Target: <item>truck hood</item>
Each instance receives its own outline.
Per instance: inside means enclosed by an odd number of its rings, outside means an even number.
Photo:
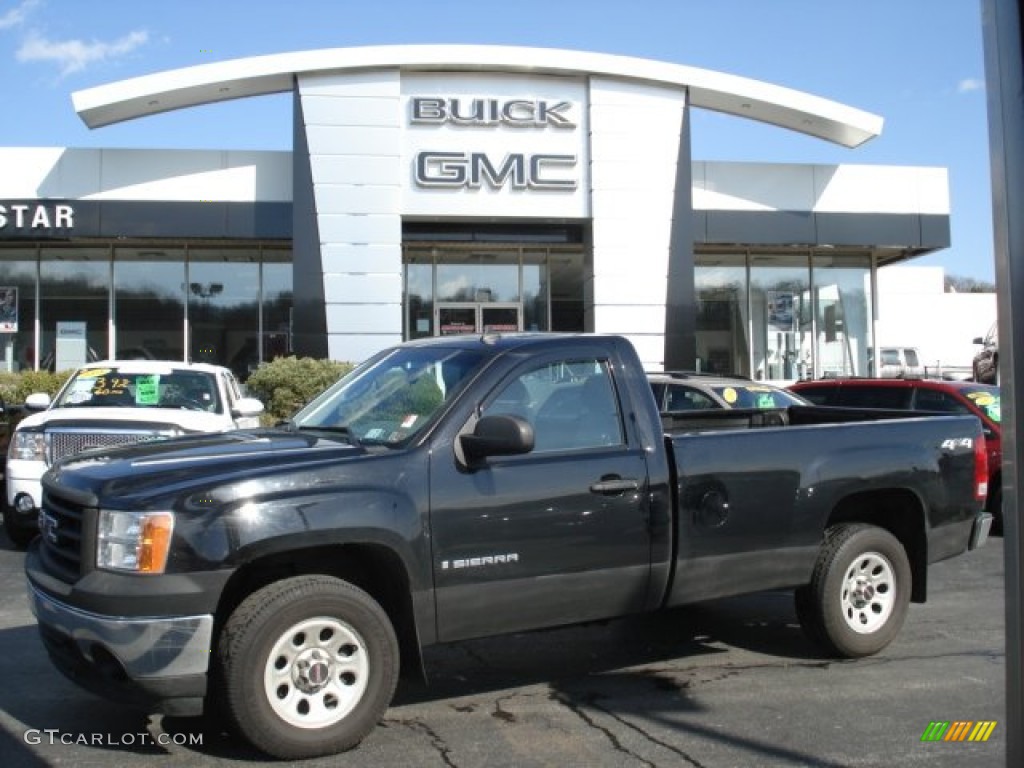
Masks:
[[[184,432],[212,432],[225,430],[234,426],[232,420],[222,415],[190,410],[162,408],[84,407],[54,408],[27,416],[19,422],[17,429],[43,428],[48,425],[59,423],[63,426],[87,428],[101,423],[105,428],[130,428],[137,424],[151,427],[155,425],[177,426]]]
[[[302,468],[312,469],[322,462],[335,463],[342,459],[367,455],[366,449],[349,443],[344,436],[322,432],[299,432],[283,429],[258,429],[194,435],[109,449],[90,450],[62,460],[54,465],[43,479],[58,479],[65,485],[98,498],[118,497],[124,500],[133,499],[140,502],[160,496],[176,495],[190,489],[207,488],[272,475],[284,475]]]

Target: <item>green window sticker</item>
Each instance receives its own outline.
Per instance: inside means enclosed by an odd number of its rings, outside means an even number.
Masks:
[[[159,375],[137,376],[135,397],[136,403],[140,405],[157,405],[159,401]]]
[[[757,399],[757,408],[762,409],[770,409],[775,407],[774,399],[771,393],[759,393]]]

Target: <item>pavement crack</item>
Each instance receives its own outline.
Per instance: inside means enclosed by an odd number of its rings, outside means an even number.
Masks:
[[[650,768],[657,768],[656,764],[649,761],[627,748],[611,730],[600,725],[584,710],[582,706],[566,695],[559,693],[554,693],[551,698],[560,703],[579,718],[589,727],[603,734],[610,743],[615,751],[628,756]],[[606,712],[602,707],[594,707],[601,711]],[[588,702],[593,706],[595,702]]]
[[[611,718],[634,731],[650,742],[659,746],[676,755],[687,764],[697,768],[708,768],[704,764],[686,752],[671,744],[657,738],[638,725],[631,722],[594,702],[591,702],[591,706],[603,712]]]
[[[458,765],[451,758],[452,749],[447,744],[443,738],[426,723],[418,719],[387,719],[385,723],[395,723],[408,728],[411,730],[420,732],[428,736],[431,746],[436,750],[446,766],[450,768],[458,768]]]

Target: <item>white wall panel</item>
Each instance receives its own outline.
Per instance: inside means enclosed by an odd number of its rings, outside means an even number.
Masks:
[[[602,187],[606,190],[629,190],[651,196],[663,192],[670,195],[674,194],[677,170],[677,164],[637,163],[635,157],[616,160],[608,158],[602,159],[604,177]]]
[[[310,155],[372,155],[395,156],[399,153],[401,132],[398,127],[368,126],[330,126],[319,125],[307,127],[307,138]]]
[[[672,224],[671,220],[662,219],[638,221],[612,217],[593,220],[593,252],[597,254],[605,250],[616,252],[635,250],[646,251],[657,249],[667,249],[670,240]]]
[[[201,200],[236,201],[290,201],[292,195],[291,152],[243,152],[184,150],[71,149],[0,148],[0,198],[42,198],[194,201]]]
[[[384,334],[402,334],[402,309],[400,301],[395,303],[332,303],[329,298],[326,309],[328,328],[334,332]]]
[[[60,148],[26,148],[6,147],[0,149],[0,197],[9,198],[34,198],[43,194],[40,190],[44,183],[52,184],[56,182],[59,189],[59,177],[56,169],[65,150]],[[60,196],[52,193],[45,193],[50,196]]]
[[[616,272],[611,271],[595,275],[593,282],[593,295],[595,303],[602,306],[615,305],[627,305],[663,308],[667,294],[667,275],[654,277],[646,273],[642,276],[638,275],[638,271],[628,272],[624,270]]]
[[[327,184],[315,185],[316,208],[320,215],[338,213],[361,214],[389,214],[397,210],[401,199],[401,189],[396,186],[366,186]]]
[[[360,72],[329,73],[323,74],[300,74],[298,80],[300,91],[304,95],[385,97],[390,96],[396,97],[401,93],[398,69],[377,69]]]
[[[600,333],[645,334],[658,335],[663,333],[665,325],[665,315],[664,296],[662,296],[660,304],[656,306],[646,304],[632,305],[617,304],[599,305],[599,310],[595,317],[595,331]],[[599,287],[596,292],[600,292]]]
[[[401,274],[401,244],[368,244],[330,243],[321,246],[323,269],[324,273],[342,273],[353,272],[376,273],[392,273]]]
[[[320,242],[329,355],[333,359],[357,361],[401,339],[402,321],[401,214],[401,172],[400,83],[398,69],[299,78]]]
[[[360,215],[326,214],[318,216],[319,235],[323,245],[338,243],[373,244],[401,244],[401,218],[397,215]]]
[[[836,166],[814,166],[817,197],[814,210],[821,211],[864,213],[897,213],[912,212],[949,214],[948,174],[945,168],[916,168],[849,165]]]
[[[671,220],[674,202],[674,188],[655,190],[649,190],[647,194],[638,194],[638,190],[607,187],[593,189],[591,205],[593,218],[625,219],[637,223],[654,220]]]
[[[403,176],[405,186],[402,210],[405,215],[504,218],[587,218],[588,168],[586,158],[586,89],[582,78],[532,76],[519,73],[408,73],[402,78]],[[463,167],[468,180],[475,157],[483,157],[495,169],[501,169],[509,156],[527,160],[538,155],[549,155],[575,159],[569,162],[548,165],[541,178],[571,181],[576,185],[562,189],[516,188],[513,179],[504,179],[496,189],[484,178],[478,187],[468,183],[444,184],[442,165],[431,161],[426,166],[431,176],[427,183],[417,183],[415,171],[418,159],[440,152],[454,154],[458,157],[446,161],[457,175]],[[535,107],[539,103],[568,105],[557,113],[566,120],[566,124],[513,124],[489,118],[482,123],[454,124],[449,121],[413,122],[412,104],[419,98],[443,99],[445,115],[450,113],[454,99],[460,115],[469,115],[480,98],[499,107],[509,100],[525,101]],[[524,177],[518,180],[524,184],[534,181]]]
[[[590,156],[591,202],[593,218],[592,278],[584,293],[592,303],[585,311],[595,331],[636,336],[646,364],[658,364],[663,358],[667,269],[675,195],[675,179],[685,111],[685,90],[625,83],[612,79],[592,78],[590,85]],[[643,178],[657,179],[659,183],[644,186]]]
[[[352,126],[393,126],[396,122],[401,102],[396,98],[311,96],[303,95],[302,100],[303,117],[307,125]]]
[[[815,166],[790,164],[774,164],[767,166],[750,163],[707,163],[703,165],[704,173],[701,179],[694,178],[694,209],[757,211],[812,211],[815,200]]]
[[[401,296],[402,286],[402,276],[400,272],[389,274],[324,274],[325,295],[328,301],[379,304],[389,304],[394,302],[395,296]]]
[[[635,348],[645,370],[653,371],[664,370],[664,334],[624,334]]]
[[[314,157],[311,164],[314,185],[321,184],[359,184],[363,185],[400,186],[403,182],[400,166],[394,157],[346,155],[319,155]]]
[[[400,343],[402,339],[400,334],[389,334],[383,333],[365,334],[328,333],[328,355],[329,359],[342,362],[361,363],[383,349]]]

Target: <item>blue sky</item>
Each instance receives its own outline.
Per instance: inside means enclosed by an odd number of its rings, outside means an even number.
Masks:
[[[447,43],[500,44],[566,48],[635,56],[722,71],[816,94],[884,117],[883,135],[854,150],[749,121],[696,109],[691,130],[694,160],[942,166],[950,169],[952,248],[917,262],[944,266],[948,274],[994,281],[992,218],[980,0],[375,0],[290,0],[286,2],[198,0],[0,0],[0,146],[31,146],[290,149],[291,109],[289,96],[263,97],[167,114],[90,131],[72,110],[70,94],[77,90],[152,72],[241,57],[308,49],[384,44]]]

